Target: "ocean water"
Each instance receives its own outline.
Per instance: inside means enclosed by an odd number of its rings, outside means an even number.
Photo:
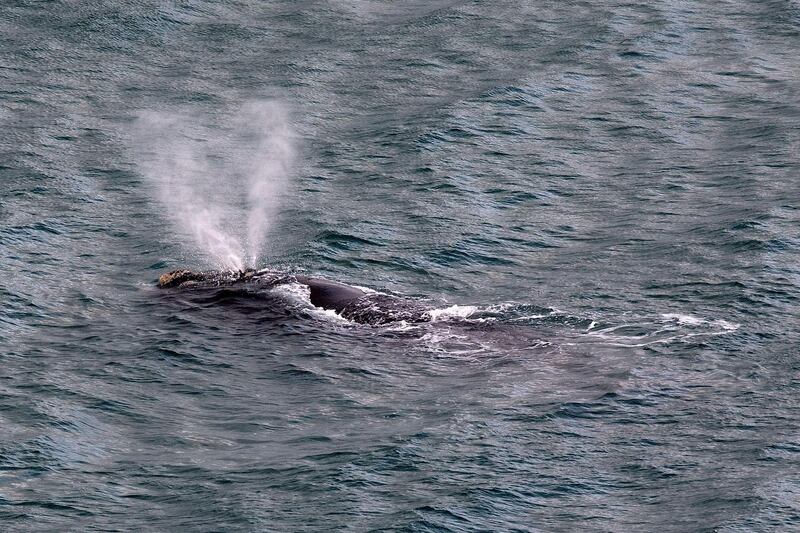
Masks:
[[[284,2],[198,0],[105,2],[2,0],[0,18],[0,529],[10,531],[786,531],[800,528],[800,3],[793,1],[661,2],[370,1]],[[359,325],[311,305],[306,294],[287,286],[266,298],[157,290],[156,277],[174,268],[209,269],[232,264],[232,258],[260,266],[308,273],[424,302],[435,320],[421,324]]]

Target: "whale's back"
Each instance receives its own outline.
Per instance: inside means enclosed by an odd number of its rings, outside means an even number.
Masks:
[[[304,276],[295,276],[297,281],[308,286],[310,290],[310,299],[312,304],[318,307],[340,311],[348,304],[360,298],[367,293],[357,288],[343,284],[323,279]]]

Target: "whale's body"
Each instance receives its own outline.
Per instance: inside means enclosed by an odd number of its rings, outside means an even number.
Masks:
[[[177,270],[164,274],[159,278],[158,285],[162,288],[206,288],[225,287],[270,288],[287,284],[298,284],[306,286],[309,290],[311,304],[322,309],[331,310],[352,321],[369,324],[382,324],[399,321],[420,322],[431,320],[427,310],[418,303],[383,294],[369,293],[356,287],[316,277],[296,274],[289,274],[266,270],[255,271],[251,269],[244,271],[229,271],[195,272],[187,270]]]

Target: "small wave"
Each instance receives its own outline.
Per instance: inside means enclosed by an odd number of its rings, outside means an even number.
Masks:
[[[405,320],[400,320],[387,328],[387,331],[396,332],[405,332],[412,331],[416,330],[420,328],[420,323],[415,323],[409,322]]]
[[[478,311],[478,306],[467,306],[453,305],[446,308],[428,310],[427,313],[431,320],[431,322],[435,322],[445,320],[456,318],[466,319]]]
[[[698,326],[703,326],[708,325],[721,328],[727,331],[734,331],[740,328],[741,324],[734,323],[721,319],[716,319],[710,320],[690,315],[686,315],[677,313],[667,313],[661,315],[663,319],[670,321],[677,321],[679,325]]]
[[[276,286],[270,289],[271,293],[284,297],[290,301],[305,307],[312,306],[310,294],[310,288],[306,285],[298,283],[284,283]]]
[[[320,308],[320,307],[313,306],[304,310],[308,315],[320,320],[346,325],[356,325],[356,323],[345,318],[334,310]]]
[[[462,357],[476,355],[487,351],[487,346],[482,342],[468,335],[461,335],[451,331],[432,331],[423,335],[419,340],[429,351],[435,354],[439,357]]]
[[[679,324],[694,325],[700,325],[705,322],[703,319],[689,315],[684,315],[676,313],[669,313],[660,315],[667,320],[676,320]]]
[[[546,318],[553,315],[555,313],[549,313],[547,314],[538,314],[526,315],[518,317],[512,318],[509,320],[514,321],[520,321],[535,320],[539,319]]]
[[[352,287],[354,287],[360,290],[361,290],[367,294],[386,294],[371,288],[358,285],[352,285]]]
[[[514,307],[516,304],[509,302],[504,303],[488,305],[481,310],[484,312],[502,313]]]

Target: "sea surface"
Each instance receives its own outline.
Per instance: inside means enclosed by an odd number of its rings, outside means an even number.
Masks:
[[[794,0],[622,2],[500,1],[62,1],[2,0],[0,4],[0,529],[4,531],[456,531],[736,532],[800,530],[800,3]],[[363,326],[314,307],[296,286],[259,297],[158,290],[157,276],[174,268],[218,269],[219,259],[185,220],[218,223],[221,246],[260,231],[258,266],[320,276],[424,303],[431,322]],[[247,181],[265,168],[270,204],[255,219]],[[288,142],[285,161],[275,162],[269,138]]]

